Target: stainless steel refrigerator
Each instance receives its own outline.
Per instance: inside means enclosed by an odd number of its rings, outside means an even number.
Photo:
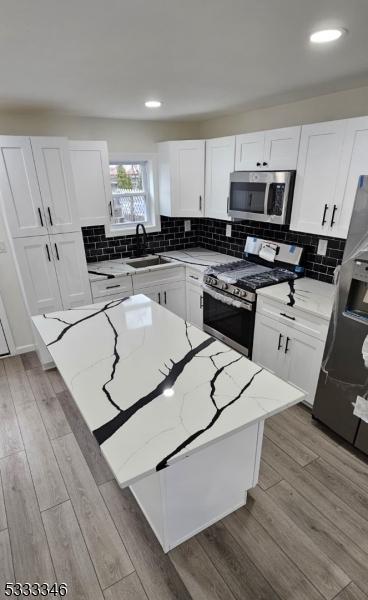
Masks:
[[[368,424],[365,420],[368,416],[368,176],[360,176],[357,192],[337,287],[334,311],[331,319],[312,415],[359,449],[368,454]]]

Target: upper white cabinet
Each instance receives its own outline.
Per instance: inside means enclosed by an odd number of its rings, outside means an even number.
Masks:
[[[40,235],[47,234],[47,224],[35,169],[31,144],[29,137],[11,136],[0,136],[0,189],[9,228],[13,237]]]
[[[160,213],[165,216],[178,217],[200,217],[204,215],[204,177],[205,155],[205,140],[187,140],[183,141],[175,141],[158,143],[159,160]]]
[[[236,136],[235,170],[239,171],[270,170],[295,170],[297,162],[301,127],[300,126],[291,127],[252,133],[244,134]]]
[[[106,141],[70,141],[69,143],[71,162],[74,180],[80,222],[81,226],[102,225],[106,225],[108,220],[108,211],[112,196],[109,169],[108,147]]]
[[[31,142],[36,170],[48,226],[50,233],[65,233],[79,230],[80,226],[69,152],[69,144],[67,138],[55,137],[32,137]]]
[[[234,171],[235,163],[235,136],[211,139],[206,141],[206,156],[205,179],[205,217],[227,220],[231,220],[227,212],[229,189],[230,173]]]
[[[79,229],[78,211],[75,197],[68,143],[66,138],[33,138],[14,136],[0,136],[0,184],[7,220],[12,237],[22,237],[75,231]]]

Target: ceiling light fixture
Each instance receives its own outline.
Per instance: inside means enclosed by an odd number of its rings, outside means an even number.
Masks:
[[[162,102],[158,100],[149,100],[145,102],[145,106],[148,108],[158,108],[162,106]]]
[[[336,40],[340,38],[347,31],[342,28],[332,29],[320,30],[313,32],[310,36],[310,42],[319,44],[331,42]]]

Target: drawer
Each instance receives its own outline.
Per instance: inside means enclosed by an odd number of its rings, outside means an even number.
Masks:
[[[189,267],[187,267],[186,270],[186,278],[187,282],[188,282],[201,285],[203,281],[203,272],[197,270]]]
[[[105,296],[116,295],[133,295],[133,289],[131,276],[124,275],[120,277],[116,277],[112,279],[107,279],[96,281],[91,282],[91,289],[93,300],[97,300]]]
[[[259,313],[277,320],[279,322],[288,325],[291,329],[295,329],[322,340],[325,341],[328,333],[329,321],[325,320],[294,307],[290,307],[282,303],[260,296],[257,296],[257,313]]]
[[[134,290],[139,289],[146,287],[151,287],[155,285],[159,285],[175,281],[185,281],[185,267],[179,266],[178,267],[164,268],[153,270],[143,273],[137,273],[132,275],[133,285]]]

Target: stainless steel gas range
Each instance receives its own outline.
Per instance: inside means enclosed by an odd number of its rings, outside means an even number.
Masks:
[[[250,358],[252,353],[256,306],[256,290],[263,287],[287,281],[291,281],[302,275],[304,269],[300,266],[303,251],[300,247],[251,238],[254,253],[244,252],[245,259],[231,263],[208,268],[205,272],[204,279],[203,310],[204,330]],[[268,260],[261,256],[273,257]],[[250,246],[246,243],[245,250]]]

